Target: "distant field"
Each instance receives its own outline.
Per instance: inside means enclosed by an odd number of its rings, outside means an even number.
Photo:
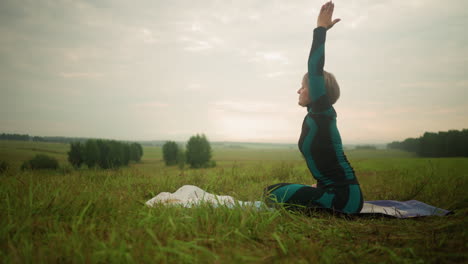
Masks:
[[[263,188],[276,182],[315,183],[296,147],[275,148],[270,146],[246,147],[214,146],[213,153],[217,168],[194,170],[163,166],[161,147],[144,147],[143,161],[118,170],[72,169],[67,162],[68,144],[13,141],[0,141],[0,160],[10,163],[10,170],[0,176],[0,257],[2,263],[120,262],[223,263],[312,263],[467,263],[468,232],[466,219],[468,211],[468,158],[419,158],[409,153],[392,150],[350,150],[346,153],[356,171],[366,200],[388,199],[401,200],[416,199],[435,206],[455,211],[455,215],[404,220],[388,219],[345,219],[321,213],[308,217],[282,211],[258,212],[251,210],[203,207],[190,209],[165,207],[147,208],[143,203],[161,191],[173,191],[186,184],[196,185],[212,193],[230,195],[242,200],[260,200]],[[63,168],[57,171],[19,171],[21,163],[40,152],[57,158]]]

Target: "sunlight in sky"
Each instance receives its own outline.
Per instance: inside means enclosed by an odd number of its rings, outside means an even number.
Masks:
[[[265,120],[238,116],[227,116],[221,120],[220,125],[220,133],[224,134],[228,138],[230,138],[235,141],[243,140],[248,139],[259,139],[259,136],[261,136],[261,132],[264,132],[265,128]]]

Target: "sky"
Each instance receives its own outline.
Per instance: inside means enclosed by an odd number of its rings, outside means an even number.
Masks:
[[[87,137],[126,140],[169,140],[186,141],[192,135],[203,132],[210,141],[225,141],[294,143],[298,141],[306,109],[298,105],[298,90],[307,67],[307,60],[319,9],[325,1],[239,0],[135,0],[0,0],[0,133],[18,133],[39,136]],[[334,17],[342,20],[327,32],[325,69],[335,75],[341,88],[341,97],[335,105],[339,130],[344,144],[385,143],[420,136],[427,131],[433,132],[468,128],[468,0],[335,0]]]

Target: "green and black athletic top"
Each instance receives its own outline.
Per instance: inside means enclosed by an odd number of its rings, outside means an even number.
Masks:
[[[325,57],[324,53],[326,36],[326,29],[322,27],[314,28],[313,41],[308,61],[308,71],[310,103],[307,107],[307,114],[304,119],[300,138],[298,143],[299,149],[303,155],[310,171],[317,182],[317,188],[301,184],[280,183],[267,187],[266,191],[269,198],[269,202],[310,207],[328,208],[346,213],[359,213],[363,204],[363,199],[359,184],[353,170],[344,153],[341,139],[336,122],[336,113],[327,96],[323,72]]]

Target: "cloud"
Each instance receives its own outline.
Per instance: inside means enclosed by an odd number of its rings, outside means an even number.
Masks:
[[[368,16],[366,15],[361,15],[357,17],[352,20],[351,21],[349,24],[345,24],[350,26],[349,27],[353,28],[354,29],[358,28],[359,25],[367,21],[368,20]]]
[[[105,76],[101,73],[97,73],[83,72],[63,72],[59,74],[59,75],[64,78],[69,78],[73,79],[78,78],[99,78]]]
[[[255,52],[255,53],[254,57],[249,60],[252,62],[266,62],[268,63],[273,62],[277,62],[283,64],[289,64],[289,61],[287,57],[281,52],[274,51],[272,52]]]
[[[186,38],[181,39],[181,40],[189,43],[189,45],[185,47],[184,46],[184,50],[197,52],[195,51],[201,51],[208,50],[213,48],[213,45],[210,43],[206,41],[194,40]]]
[[[203,90],[203,86],[201,84],[197,83],[191,83],[186,86],[186,90],[190,91],[194,91],[198,92]]]
[[[297,75],[297,72],[291,71],[277,71],[273,72],[270,72],[264,75],[268,78],[280,78],[286,75]]]
[[[151,101],[147,102],[143,102],[134,104],[134,107],[142,109],[147,109],[145,110],[152,109],[159,109],[166,108],[170,106],[169,103],[162,102],[158,101]]]
[[[261,114],[273,114],[282,115],[290,113],[297,113],[297,107],[292,108],[289,102],[284,103],[280,103],[263,101],[240,101],[224,100],[211,103],[214,111],[228,112],[232,113],[245,114],[249,116]]]
[[[196,22],[192,24],[190,30],[194,32],[202,32],[201,25],[198,23]]]
[[[252,114],[277,112],[278,106],[275,104],[269,102],[249,101],[219,101],[212,104],[215,108],[217,110],[225,111],[229,112],[246,113]]]
[[[261,20],[262,16],[261,15],[257,13],[253,13],[253,14],[248,15],[248,17],[250,20],[257,21]]]
[[[179,42],[185,43],[184,50],[195,52],[202,51],[210,50],[214,48],[222,46],[225,42],[223,38],[220,37],[218,33],[214,33],[217,31],[213,24],[213,22],[206,19],[204,20],[198,19],[194,21],[192,20],[186,20],[178,21],[174,23],[178,29],[184,33],[180,34],[177,40]]]
[[[142,35],[142,39],[144,43],[146,43],[150,44],[158,42],[158,39],[156,38],[151,30],[147,28],[142,28],[141,27],[140,32]]]
[[[431,87],[431,88],[444,86],[448,83],[438,82],[425,81],[422,81],[418,82],[408,82],[400,83],[399,86],[403,88],[426,88]]]
[[[189,51],[193,51],[193,52],[209,50],[218,47],[224,43],[224,41],[220,38],[216,36],[212,36],[206,35],[203,37],[193,37],[185,36],[179,37],[179,42],[185,43],[187,45],[182,49]]]
[[[214,14],[213,17],[220,22],[224,24],[227,24],[231,22],[231,18],[224,14]]]

